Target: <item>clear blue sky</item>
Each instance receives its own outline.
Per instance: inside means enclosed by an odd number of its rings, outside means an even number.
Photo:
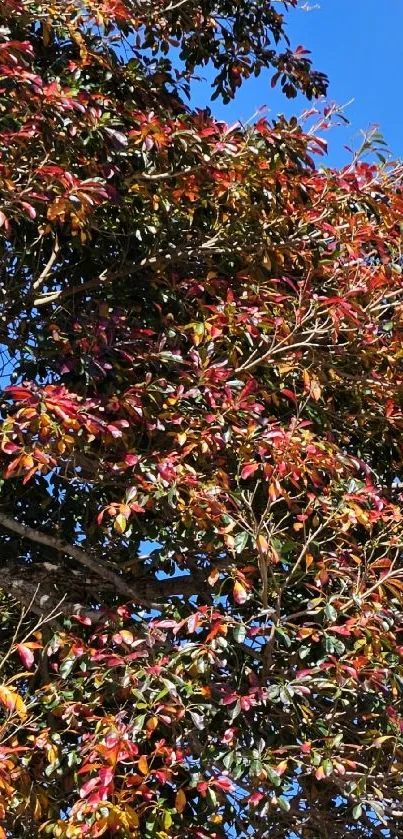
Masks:
[[[335,166],[346,162],[347,156],[343,149],[343,145],[359,145],[359,130],[377,123],[394,157],[403,157],[403,0],[307,0],[306,5],[312,7],[312,11],[294,10],[287,17],[289,35],[294,46],[301,44],[310,49],[315,66],[327,73],[330,79],[329,98],[342,105],[354,98],[346,112],[351,124],[344,129],[336,129],[327,136],[330,146],[330,163]],[[302,98],[288,102],[276,91],[271,91],[268,74],[264,74],[258,79],[252,79],[241,88],[234,102],[226,107],[216,101],[212,105],[213,111],[218,117],[230,122],[249,119],[260,106],[267,105],[272,113],[300,114],[306,105]],[[208,92],[205,84],[194,85],[193,104],[205,106]]]

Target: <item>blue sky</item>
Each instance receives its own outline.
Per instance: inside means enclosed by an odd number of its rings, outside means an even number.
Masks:
[[[293,46],[302,44],[311,50],[315,66],[327,73],[330,79],[329,98],[342,105],[354,99],[345,112],[351,124],[343,129],[335,129],[327,138],[330,142],[330,164],[341,166],[348,158],[343,145],[359,146],[360,130],[377,123],[394,157],[403,157],[403,0],[307,0],[306,4],[312,11],[294,10],[287,15],[288,31]],[[234,102],[226,107],[217,102],[212,104],[213,111],[218,117],[230,122],[249,119],[260,106],[267,105],[272,113],[298,114],[305,108],[305,101],[301,98],[287,103],[278,91],[271,91],[268,73],[257,79],[252,79],[241,88]],[[207,84],[194,85],[193,104],[204,106],[208,97]]]

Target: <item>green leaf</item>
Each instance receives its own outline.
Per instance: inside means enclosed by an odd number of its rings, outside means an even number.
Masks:
[[[333,623],[337,620],[337,612],[335,608],[329,603],[328,603],[325,608],[325,614],[329,621]]]
[[[282,796],[281,795],[278,799],[278,804],[281,810],[285,812],[289,812],[291,808],[288,800]]]
[[[234,626],[232,631],[235,642],[240,644],[244,642],[246,635],[246,628],[245,626],[241,624],[236,624],[238,625]]]

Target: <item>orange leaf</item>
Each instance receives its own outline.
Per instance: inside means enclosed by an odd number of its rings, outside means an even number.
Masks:
[[[218,581],[220,573],[218,568],[213,568],[208,577],[208,582],[210,586],[214,586],[217,581]]]
[[[259,534],[257,538],[257,545],[259,552],[263,554],[267,554],[269,547],[268,543],[264,535],[263,534]]]
[[[15,700],[16,694],[5,686],[1,684],[0,689],[0,702],[7,710],[12,711],[15,709]]]
[[[147,759],[145,755],[141,755],[141,756],[138,761],[138,768],[141,773],[145,775],[147,775],[149,770],[148,769],[148,763]]]
[[[154,716],[150,718],[149,719],[146,724],[146,730],[150,733],[154,731],[157,728],[158,724],[158,717]]]
[[[314,561],[314,558],[312,554],[308,553],[307,553],[305,558],[306,570],[307,568],[307,571]]]
[[[179,789],[176,795],[175,800],[175,808],[180,815],[184,810],[186,805],[186,797],[185,792],[181,789]]]

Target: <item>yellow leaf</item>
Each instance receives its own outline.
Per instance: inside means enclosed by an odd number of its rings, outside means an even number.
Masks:
[[[303,378],[304,386],[305,390],[309,392],[311,383],[311,380],[308,372],[305,368],[303,371]]]
[[[12,711],[15,709],[15,700],[16,694],[4,685],[0,685],[0,702],[7,710]]]
[[[139,825],[139,818],[136,811],[131,807],[128,805],[126,805],[125,810],[126,815],[129,823],[130,828],[137,828]]]
[[[314,561],[314,558],[312,554],[308,553],[306,555],[305,562],[307,571]]]
[[[171,813],[167,810],[166,810],[163,815],[163,826],[165,830],[169,830],[172,824],[172,817]]]
[[[11,712],[15,711],[22,720],[27,714],[27,709],[25,704],[19,694],[11,690],[4,685],[0,685],[0,702],[7,710]]]
[[[21,697],[17,694],[16,697],[15,709],[18,715],[21,719],[25,718],[27,715],[27,709],[25,704]]]
[[[127,522],[126,518],[121,514],[118,514],[115,519],[114,522],[114,528],[119,534],[123,534],[124,533],[126,528]]]
[[[158,719],[156,716],[152,716],[154,717],[149,718],[146,724],[146,730],[150,733],[154,731],[157,728],[158,724]]]
[[[118,633],[125,644],[129,645],[129,646],[133,644],[134,638],[132,632],[128,630],[122,629]]]
[[[142,774],[147,775],[148,773],[148,764],[147,759],[145,755],[143,755],[139,758],[138,765],[138,769]]]
[[[175,800],[175,808],[180,815],[184,811],[186,804],[186,796],[185,792],[181,789],[179,789],[176,795]]]
[[[48,750],[47,751],[47,759],[49,764],[51,764],[55,762],[58,756],[58,751],[54,746],[50,746]]]

